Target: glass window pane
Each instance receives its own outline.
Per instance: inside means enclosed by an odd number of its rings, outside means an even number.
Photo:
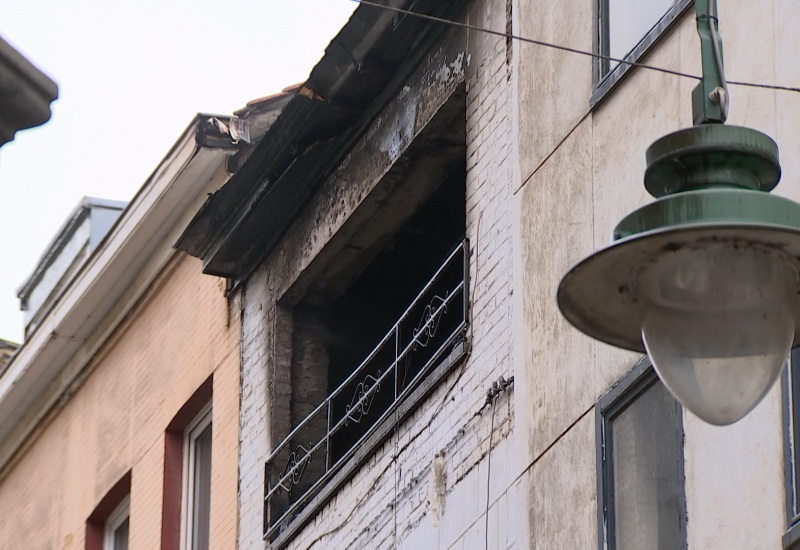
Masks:
[[[211,444],[212,428],[210,424],[194,441],[193,487],[192,518],[192,550],[209,550],[209,521],[210,499],[211,461]]]
[[[609,5],[609,56],[622,60],[641,40],[677,0],[607,0]],[[617,63],[611,62],[612,69]]]
[[[114,530],[114,539],[113,546],[114,550],[128,550],[129,526],[129,518],[127,518]]]
[[[800,413],[800,379],[800,347],[796,347],[792,349],[789,375],[791,408],[791,424],[792,428],[791,443],[792,463],[789,467],[792,475],[793,494],[790,497],[791,506],[790,515],[790,520],[794,520],[798,513],[800,513],[800,504],[797,499],[800,495],[800,477],[798,469],[800,465]]]
[[[681,456],[679,439],[676,433],[676,402],[661,382],[656,382],[641,394],[612,420],[611,428],[614,486],[614,529],[616,541],[616,550],[633,550],[655,548],[681,549],[679,491],[684,480],[678,479]]]
[[[127,550],[129,545],[128,541],[129,537],[129,527],[130,499],[127,495],[109,516],[106,521],[104,526],[103,541],[103,550]]]

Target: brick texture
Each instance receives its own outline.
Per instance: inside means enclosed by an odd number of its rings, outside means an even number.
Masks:
[[[160,547],[165,429],[184,403],[207,378],[213,374],[213,419],[211,509],[211,543],[213,548],[234,548],[236,537],[237,454],[239,393],[239,347],[238,298],[225,299],[223,281],[202,274],[200,261],[178,253],[108,342],[91,361],[92,370],[69,400],[40,427],[38,434],[0,484],[0,544],[3,548],[46,549],[84,549],[85,524],[96,505],[126,472],[131,471],[130,550],[149,550]]]
[[[513,430],[513,399],[508,391],[487,406],[486,391],[499,376],[509,377],[513,373],[511,331],[512,245],[512,211],[511,91],[508,43],[502,38],[471,32],[467,41],[468,57],[465,79],[467,89],[466,132],[466,231],[472,247],[470,270],[471,294],[470,355],[416,409],[292,541],[289,548],[448,548],[454,545],[484,544],[486,535],[506,549],[514,546],[513,527],[507,527],[509,502],[513,502],[518,483],[506,475],[510,452],[506,443]],[[242,344],[243,353],[240,470],[240,548],[249,550],[268,547],[261,537],[264,463],[271,449],[271,412],[277,415],[276,400],[292,388],[284,386],[289,371],[276,358],[287,329],[276,304],[287,284],[285,266],[292,251],[279,248],[247,283],[244,302]],[[505,32],[509,15],[506,0],[483,2],[466,12],[469,23]],[[444,455],[444,506],[439,525],[434,528],[430,517],[431,463],[436,455]],[[329,226],[319,225],[311,242],[328,238],[333,232]],[[308,217],[325,220],[327,212],[322,208]]]

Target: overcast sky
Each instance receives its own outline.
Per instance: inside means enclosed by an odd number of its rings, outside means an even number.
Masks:
[[[13,0],[0,3],[0,34],[59,84],[59,99],[52,105],[53,117],[44,126],[19,132],[14,140],[0,148],[0,233],[2,240],[0,262],[0,339],[22,341],[23,321],[15,291],[33,271],[43,251],[84,195],[129,201],[197,112],[228,114],[244,106],[248,100],[275,93],[288,85],[303,81],[357,5],[349,0],[139,0],[130,3],[113,0]]]

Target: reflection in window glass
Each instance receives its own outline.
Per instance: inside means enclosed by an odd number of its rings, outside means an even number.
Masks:
[[[686,549],[686,512],[684,492],[682,408],[658,378],[648,358],[644,357],[599,399],[596,407],[598,496],[598,540],[600,550]]]
[[[126,517],[122,524],[118,527],[116,529],[113,536],[114,540],[113,547],[114,550],[128,550],[129,526],[129,519]]]
[[[643,39],[648,32],[670,8],[676,0],[608,0],[608,11],[609,55],[614,58],[622,59]],[[611,69],[618,64],[611,62]]]
[[[109,516],[106,521],[104,527],[103,550],[128,550],[129,529],[130,497],[126,496]]]
[[[788,367],[783,374],[784,396],[786,409],[785,414],[785,428],[784,439],[786,464],[785,465],[786,487],[787,524],[791,529],[791,533],[787,533],[788,539],[793,543],[800,540],[800,345],[792,348]],[[786,541],[784,545],[788,547]]]
[[[192,525],[193,532],[192,537],[192,550],[207,550],[209,546],[209,523],[210,501],[211,459],[211,443],[212,427],[210,423],[194,441],[194,481],[192,511],[193,518]]]
[[[181,550],[209,550],[209,532],[212,444],[212,411],[209,403],[187,428],[185,433],[184,452],[185,462],[183,506],[183,518],[184,518]]]
[[[667,548],[676,549],[681,547],[679,492],[682,482],[678,477],[681,458],[676,429],[677,408],[674,400],[661,382],[655,382],[611,420],[611,439],[613,459],[615,537],[617,550],[656,548]]]

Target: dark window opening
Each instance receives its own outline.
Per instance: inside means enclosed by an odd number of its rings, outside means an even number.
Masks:
[[[464,238],[464,205],[465,195],[463,175],[455,171],[451,180],[441,187],[421,209],[401,229],[370,265],[329,309],[330,335],[327,343],[330,357],[328,386],[329,392],[339,387],[388,332],[446,258]],[[442,298],[462,275],[462,264],[454,263],[434,285],[430,292],[433,303],[417,303],[408,314],[423,324],[427,307],[436,305],[436,297]],[[332,445],[333,459],[337,459],[363,435],[369,423],[354,424],[351,429],[338,431]],[[423,364],[421,349],[416,349],[398,367],[398,384],[402,390]],[[334,401],[334,410],[337,416],[343,416],[363,381],[357,378],[349,384],[350,388]],[[380,374],[381,367],[390,364],[395,352],[395,341],[381,348],[368,375],[376,379]],[[377,391],[366,415],[376,415],[393,401],[393,391]],[[437,322],[436,333],[445,334],[454,328],[460,318],[456,315],[445,316]],[[413,333],[401,330],[399,348],[408,346]]]
[[[266,464],[264,535],[272,539],[296,517],[310,501],[318,502],[325,483],[355,469],[389,433],[390,421],[399,421],[399,410],[423,396],[442,373],[464,356],[468,301],[469,247],[465,240],[466,217],[465,94],[462,88],[446,103],[348,222],[358,226],[307,278],[296,283],[288,294],[292,300],[279,306],[279,346],[284,354],[283,363],[289,371],[290,403],[284,423],[292,428],[273,440],[274,450]]]

